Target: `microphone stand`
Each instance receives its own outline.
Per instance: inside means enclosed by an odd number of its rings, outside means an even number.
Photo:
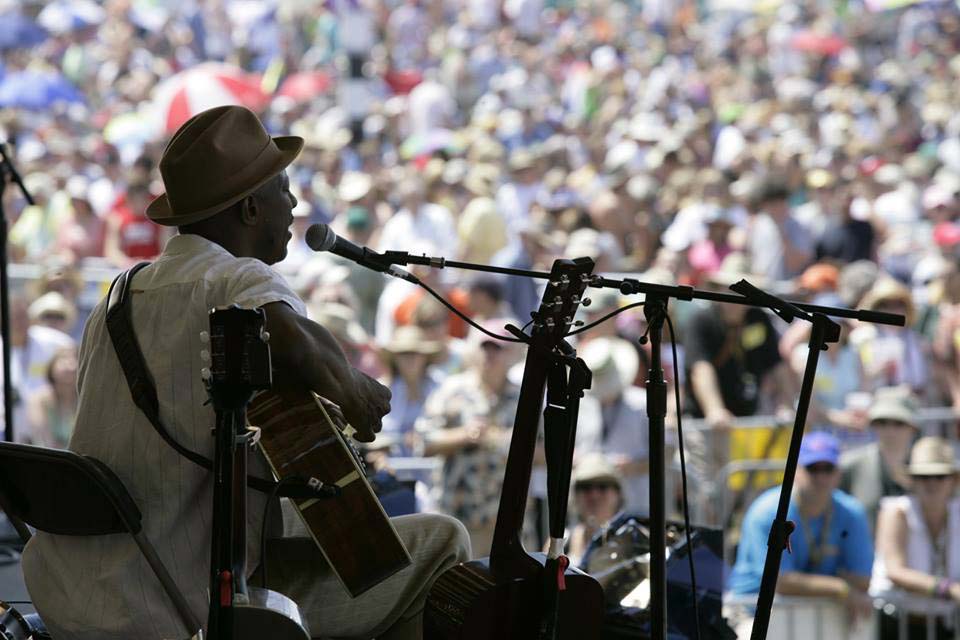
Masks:
[[[28,191],[5,150],[6,146],[5,142],[0,142],[0,335],[2,343],[3,401],[5,422],[4,427],[4,440],[11,443],[14,439],[13,392],[11,376],[11,335],[9,301],[8,258],[8,222],[4,208],[3,197],[8,178],[17,184],[27,202],[31,205],[36,204]]]
[[[897,314],[786,301],[765,292],[742,280],[730,287],[737,295],[695,289],[689,286],[675,286],[646,283],[630,278],[619,280],[595,275],[590,277],[590,287],[617,289],[624,295],[645,294],[644,312],[648,322],[651,358],[647,381],[647,414],[649,422],[650,582],[651,640],[666,640],[666,625],[665,508],[664,492],[665,480],[664,440],[666,406],[666,390],[661,361],[662,325],[666,316],[668,299],[689,300],[697,299],[717,302],[769,308],[786,321],[801,317],[813,323],[809,357],[804,376],[785,474],[780,506],[768,544],[773,553],[768,553],[760,606],[767,606],[767,613],[758,610],[752,640],[763,640],[781,556],[790,531],[785,519],[799,452],[819,354],[829,341],[836,342],[833,324],[826,316],[850,318],[865,322],[904,326],[905,317]],[[511,269],[451,261],[441,257],[414,256],[402,251],[386,251],[377,257],[384,264],[415,264],[439,268],[446,266],[544,279],[550,279],[547,272]]]

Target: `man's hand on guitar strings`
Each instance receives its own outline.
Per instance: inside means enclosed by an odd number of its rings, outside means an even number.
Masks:
[[[356,430],[355,439],[361,442],[371,442],[382,427],[382,419],[390,410],[391,393],[389,389],[364,373],[354,369],[354,393],[342,404],[343,414],[347,420]]]

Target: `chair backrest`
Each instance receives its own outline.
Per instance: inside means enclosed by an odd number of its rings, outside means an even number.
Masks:
[[[78,536],[103,535],[127,532],[135,535],[141,531],[141,513],[121,481],[107,466],[98,460],[71,452],[0,441],[0,507],[39,530],[54,534]]]
[[[44,532],[70,536],[86,536],[130,533],[177,610],[178,614],[191,638],[202,638],[202,627],[183,595],[171,577],[142,529],[140,512],[122,482],[107,465],[96,459],[67,451],[5,442],[0,442],[0,506],[9,514]]]

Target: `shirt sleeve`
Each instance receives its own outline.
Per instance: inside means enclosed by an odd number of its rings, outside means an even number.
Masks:
[[[230,277],[226,299],[241,307],[248,308],[260,307],[273,302],[284,302],[300,315],[307,316],[304,303],[292,290],[280,274],[262,262],[252,258],[242,258],[237,260],[236,270]]]

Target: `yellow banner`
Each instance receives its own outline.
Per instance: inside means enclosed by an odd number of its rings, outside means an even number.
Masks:
[[[731,428],[729,435],[730,462],[757,460],[785,460],[789,449],[791,428],[787,426],[771,426],[767,427]],[[762,489],[781,483],[783,476],[782,468],[774,471],[745,471],[733,473],[728,477],[728,486],[731,490],[738,491],[745,488],[749,477],[752,472],[751,488]]]

